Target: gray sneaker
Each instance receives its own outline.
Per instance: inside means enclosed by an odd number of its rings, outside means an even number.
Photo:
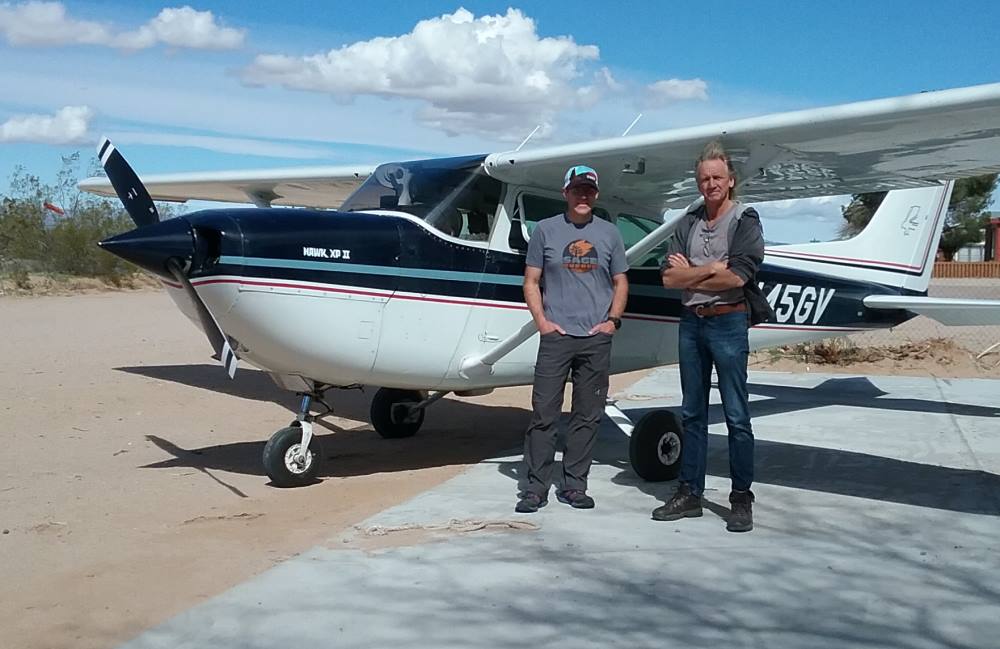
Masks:
[[[547,499],[533,492],[524,492],[519,495],[519,499],[515,507],[515,512],[522,513],[533,513],[537,512],[539,508],[544,507],[547,503]]]
[[[745,532],[753,530],[752,505],[754,501],[754,494],[749,490],[745,491],[731,491],[729,498],[731,506],[731,513],[727,521],[727,530],[733,532]]]
[[[703,515],[701,496],[692,495],[689,485],[681,483],[672,498],[664,505],[653,510],[652,515],[653,520],[664,521],[672,521],[687,517],[699,517]]]
[[[567,504],[576,509],[591,509],[595,507],[595,502],[593,498],[587,495],[584,490],[565,490],[557,491],[557,500],[562,503]]]

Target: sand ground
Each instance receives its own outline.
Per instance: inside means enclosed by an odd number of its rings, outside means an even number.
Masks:
[[[266,438],[294,418],[295,396],[278,390],[262,372],[242,369],[231,382],[209,357],[208,343],[161,292],[144,290],[61,296],[0,298],[0,428],[4,445],[0,458],[0,646],[7,648],[110,647],[171,616],[337,534],[368,517],[443,482],[479,460],[519,444],[529,413],[530,394],[523,388],[505,389],[477,399],[446,399],[429,410],[421,434],[407,440],[381,440],[366,423],[371,391],[336,393],[332,399],[339,415],[318,431],[326,459],[320,484],[287,491],[270,487],[259,461]],[[615,376],[612,389],[622,389],[641,376]]]

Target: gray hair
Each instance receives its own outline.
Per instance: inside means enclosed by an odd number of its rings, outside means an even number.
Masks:
[[[704,146],[701,153],[697,159],[695,165],[696,179],[699,166],[704,162],[711,160],[721,160],[725,162],[729,173],[732,178],[737,179],[737,174],[730,158],[721,144],[718,140],[713,140]],[[736,193],[734,181],[734,185],[729,192],[729,198],[733,199]]]

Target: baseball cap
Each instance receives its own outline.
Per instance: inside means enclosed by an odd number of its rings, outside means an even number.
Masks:
[[[572,187],[583,185],[587,185],[592,186],[595,190],[599,189],[597,172],[589,166],[583,165],[576,165],[568,169],[564,177],[564,182],[563,189],[566,190]]]

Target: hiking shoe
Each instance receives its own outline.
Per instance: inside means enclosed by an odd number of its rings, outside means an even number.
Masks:
[[[731,506],[731,513],[727,521],[727,530],[733,532],[746,532],[753,529],[752,508],[752,504],[754,501],[754,494],[749,490],[745,491],[731,491],[729,498]]]
[[[520,494],[520,498],[515,507],[515,512],[522,513],[532,513],[537,512],[539,508],[544,507],[547,503],[547,499],[533,492],[525,492]]]
[[[579,509],[590,509],[595,507],[595,502],[593,498],[587,495],[584,490],[566,490],[558,491],[556,495],[559,502],[570,505],[571,507]]]
[[[701,497],[692,494],[688,485],[681,483],[671,499],[664,505],[653,510],[652,519],[660,521],[672,521],[687,517],[699,517],[703,515]]]

